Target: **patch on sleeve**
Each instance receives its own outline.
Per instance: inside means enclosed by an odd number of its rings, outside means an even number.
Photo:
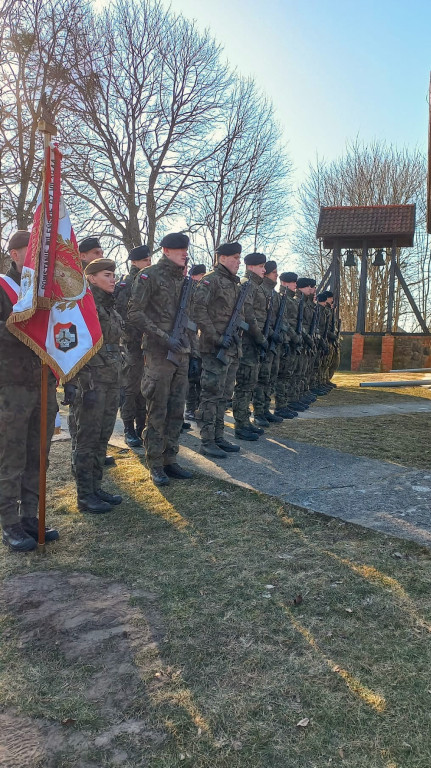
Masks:
[[[206,285],[210,285],[210,281],[203,279],[202,282]]]
[[[144,273],[143,272],[140,276],[140,279],[144,280],[148,279],[148,275]]]

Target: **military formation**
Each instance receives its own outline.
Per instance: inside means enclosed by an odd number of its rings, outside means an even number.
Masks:
[[[216,248],[214,269],[207,273],[204,264],[188,266],[189,237],[182,233],[169,233],[161,242],[162,255],[153,266],[148,246],[140,245],[129,252],[130,273],[115,282],[115,262],[104,257],[99,238],[87,237],[79,246],[83,269],[93,294],[103,334],[102,346],[65,387],[63,404],[69,405],[69,428],[72,440],[71,465],[76,484],[79,510],[95,514],[108,512],[123,499],[102,489],[104,466],[115,461],[105,455],[120,407],[126,443],[132,448],[145,447],[146,462],[154,485],[165,486],[173,479],[188,479],[193,475],[177,462],[181,432],[187,425],[183,419],[195,420],[200,428],[201,454],[220,460],[240,451],[240,444],[225,438],[225,411],[232,407],[235,436],[239,441],[257,441],[272,424],[294,418],[336,385],[330,381],[339,363],[339,329],[330,290],[316,295],[316,281],[288,271],[278,274],[277,263],[257,251],[244,256],[245,274],[241,280],[238,276],[243,254],[239,242],[227,242]],[[17,298],[29,233],[18,230],[9,241],[11,266],[6,275],[0,275],[0,352],[3,364],[0,368],[0,411],[3,428],[0,432],[0,513],[4,544],[16,551],[28,551],[37,547],[40,395],[40,362],[36,354],[10,333],[5,323]],[[49,383],[48,422],[48,446],[53,432],[56,410],[55,377]],[[47,528],[46,541],[58,539],[58,532]]]

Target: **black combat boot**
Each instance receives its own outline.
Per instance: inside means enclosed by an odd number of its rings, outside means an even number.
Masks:
[[[228,453],[235,452],[239,452],[241,447],[235,444],[231,443],[223,438],[216,438],[215,443],[218,448],[223,450],[223,451]]]
[[[163,466],[156,466],[150,469],[150,476],[153,483],[158,486],[165,486],[170,484],[170,480],[165,471]]]
[[[182,431],[186,431],[191,429],[192,427],[191,423],[183,420]]]
[[[264,434],[264,429],[250,422],[249,423],[245,425],[245,428],[259,436]]]
[[[270,422],[266,419],[264,415],[255,414],[253,423],[258,427],[268,427],[270,426]]]
[[[282,417],[269,411],[265,411],[264,414],[265,419],[270,423],[280,423],[283,421]]]
[[[27,533],[20,522],[9,525],[3,526],[2,539],[4,545],[8,546],[11,550],[19,552],[27,552],[37,548],[37,542],[35,538]]]
[[[290,408],[286,407],[284,408],[276,409],[275,412],[276,415],[279,416],[284,420],[285,419],[292,419],[296,416],[298,415],[296,411],[292,411]]]
[[[208,456],[214,458],[218,458],[222,459],[227,457],[227,452],[223,449],[221,445],[217,445],[215,442],[211,441],[206,443],[202,443],[200,449],[200,453],[205,456]]]
[[[134,448],[141,447],[142,443],[140,438],[136,434],[133,422],[128,422],[124,424],[124,429],[125,441],[128,446]]]
[[[191,479],[194,474],[182,467],[177,463],[175,462],[171,464],[164,465],[164,471],[167,476],[177,479]]]
[[[310,407],[309,406],[308,402],[293,401],[288,403],[288,408],[289,408],[298,412],[302,412],[308,409]]]
[[[114,456],[108,455],[105,458],[104,465],[107,466],[115,466],[116,464]]]
[[[139,440],[140,440],[141,446],[143,445],[142,433],[145,427],[145,422],[141,424],[141,423],[136,422],[135,432]]]
[[[100,499],[105,502],[112,505],[118,505],[122,503],[122,497],[117,494],[112,494],[101,489],[95,491],[95,495]]]
[[[38,542],[38,517],[26,517],[24,516],[20,518],[22,527],[26,533],[33,537]],[[59,534],[56,529],[45,527],[45,542],[48,543],[59,539]]]
[[[255,441],[259,439],[259,434],[253,431],[246,426],[242,426],[244,427],[239,427],[235,428],[235,436],[239,439],[249,441]]]
[[[100,514],[105,513],[111,511],[112,507],[109,503],[105,502],[94,493],[93,493],[83,497],[78,497],[78,507],[80,511],[95,514]]]

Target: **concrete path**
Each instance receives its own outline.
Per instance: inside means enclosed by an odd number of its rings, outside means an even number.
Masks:
[[[199,432],[194,421],[192,430],[183,433],[181,440],[180,459],[183,465],[222,480],[271,495],[293,504],[388,534],[412,540],[431,547],[431,471],[415,470],[396,464],[358,457],[331,449],[271,436],[270,428],[257,442],[249,443],[235,440],[232,418],[227,415],[225,433],[227,438],[241,446],[241,452],[219,461],[209,460],[199,453]],[[390,407],[377,404],[366,406],[321,407],[300,414],[300,419],[315,418],[343,417],[341,412],[348,408],[351,417],[352,408],[358,409],[355,415],[367,416],[411,412],[410,403],[398,403]],[[118,419],[110,442],[120,448],[125,448],[122,422]],[[419,401],[416,411],[431,411],[431,406]],[[136,454],[143,455],[143,449],[137,449]]]
[[[306,419],[349,418],[365,417],[426,412],[431,413],[431,400],[427,401],[418,398],[417,403],[408,401],[388,404],[376,403],[365,405],[325,406],[313,407],[301,414],[301,418]]]

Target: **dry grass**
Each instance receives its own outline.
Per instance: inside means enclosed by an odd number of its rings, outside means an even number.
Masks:
[[[187,483],[176,482],[162,492],[149,483],[147,470],[131,452],[117,452],[118,467],[110,471],[107,487],[124,493],[124,504],[107,516],[85,517],[77,512],[68,469],[69,444],[56,444],[52,453],[49,496],[50,518],[61,529],[61,542],[43,555],[20,557],[4,551],[0,558],[1,576],[51,569],[88,572],[125,583],[130,589],[154,592],[164,631],[153,650],[134,648],[134,659],[146,693],[130,694],[127,715],[146,716],[154,729],[162,730],[169,736],[160,746],[137,743],[125,764],[128,768],[176,768],[180,765],[206,768],[429,768],[431,757],[429,728],[431,643],[431,562],[429,550],[316,515],[297,510],[257,493],[200,476]],[[16,646],[16,627],[6,608],[0,657],[4,677],[19,652],[24,670],[31,664],[32,676],[14,676],[1,690],[2,704],[35,717],[53,717],[49,702],[41,693],[46,666],[53,662],[48,648],[46,657],[23,658]],[[90,717],[84,688],[75,686],[75,731],[91,723],[95,730],[105,727],[96,703]],[[55,717],[67,716],[68,689],[57,689]],[[64,678],[82,674],[78,666],[61,657]],[[57,768],[81,765],[78,753],[70,753]],[[90,766],[114,768],[101,750]],[[143,613],[147,605],[139,596],[132,599]],[[118,723],[126,714],[118,710]]]

